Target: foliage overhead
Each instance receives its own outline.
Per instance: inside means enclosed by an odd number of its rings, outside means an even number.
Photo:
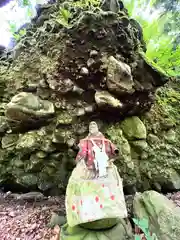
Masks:
[[[180,3],[175,0],[173,5],[171,1],[151,0],[124,0],[125,6],[128,9],[129,15],[136,19],[141,25],[143,29],[143,33],[147,48],[146,56],[155,62],[169,74],[169,75],[174,76],[180,75],[180,41],[178,41],[180,32]]]
[[[146,56],[154,62],[171,76],[176,76],[180,75],[180,28],[179,30],[180,22],[180,3],[178,3],[178,0],[174,0],[173,3],[169,0],[164,1],[158,0],[123,0],[124,4],[128,11],[130,17],[135,18],[141,25],[143,29],[143,34],[145,42],[147,47]],[[58,16],[56,16],[56,21],[64,27],[69,28],[72,26],[73,20],[74,15],[69,8],[66,7],[66,2],[64,1],[58,1],[62,3],[60,7]],[[101,0],[81,0],[75,1],[69,0],[68,2],[74,7],[86,9],[88,10],[93,8],[99,7]],[[36,0],[35,2],[27,0],[17,0],[17,2],[20,6],[25,8],[29,17],[32,18],[34,14],[33,9],[34,4],[39,4],[48,2],[45,0]],[[26,34],[26,30],[22,29],[17,33],[16,23],[12,22],[14,23],[9,23],[10,29],[16,41]]]

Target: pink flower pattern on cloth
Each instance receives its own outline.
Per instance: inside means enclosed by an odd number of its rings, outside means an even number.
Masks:
[[[127,210],[125,205],[125,201],[122,188],[122,182],[120,178],[118,180],[119,184],[109,181],[108,179],[104,180],[99,180],[101,179],[87,181],[77,182],[72,182],[71,194],[67,194],[67,199],[66,206],[71,206],[67,210],[67,215],[68,223],[71,227],[83,223],[90,222],[102,219],[113,218],[125,218],[127,215]],[[79,188],[78,195],[76,190]]]

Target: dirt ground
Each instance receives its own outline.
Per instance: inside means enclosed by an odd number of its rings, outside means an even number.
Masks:
[[[49,222],[52,214],[52,212],[63,211],[65,210],[64,201],[64,197],[53,197],[46,200],[43,200],[39,202],[34,202],[18,201],[14,199],[7,199],[3,193],[0,193],[0,239],[3,240],[47,240],[56,239],[56,233],[58,230],[57,228],[52,230],[46,226]]]
[[[60,229],[56,225],[55,229],[51,229],[47,227],[48,222],[49,223],[52,213],[60,211],[65,212],[64,200],[64,196],[60,197],[51,197],[45,200],[37,201],[39,202],[31,201],[26,201],[11,199],[7,198],[4,193],[0,193],[0,240],[58,240],[58,233]],[[170,199],[172,199],[180,207],[180,192],[172,194],[165,195]]]

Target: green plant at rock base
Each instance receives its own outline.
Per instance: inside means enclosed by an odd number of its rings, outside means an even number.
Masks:
[[[60,8],[59,11],[57,18],[56,16],[56,21],[61,25],[64,27],[68,28],[72,25],[69,24],[69,20],[71,17],[71,12],[68,10],[64,8]]]
[[[146,239],[147,240],[158,240],[156,235],[153,233],[151,237],[151,235],[149,230],[149,226],[148,221],[147,219],[142,219],[140,220],[133,218],[134,223],[142,230],[145,235]],[[135,234],[135,240],[141,240],[141,237],[139,235]]]

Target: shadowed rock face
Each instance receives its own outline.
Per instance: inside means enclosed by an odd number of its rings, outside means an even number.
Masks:
[[[152,66],[140,51],[140,46],[144,44],[138,36],[139,30],[132,24],[125,11],[121,11],[117,14],[98,10],[76,7],[71,3],[66,3],[66,7],[72,13],[66,28],[56,21],[50,13],[57,17],[59,13],[59,5],[53,5],[45,8],[40,16],[42,21],[38,19],[33,21],[41,25],[41,30],[34,24],[28,31],[28,35],[17,44],[11,57],[11,61],[5,60],[0,69],[0,83],[2,83],[3,93],[0,108],[0,117],[6,115],[8,122],[2,117],[1,137],[3,141],[3,147],[0,151],[6,164],[0,162],[1,183],[10,179],[16,183],[44,191],[52,190],[57,193],[64,189],[71,171],[76,153],[72,148],[79,140],[87,134],[87,124],[92,119],[96,119],[104,131],[108,128],[108,124],[114,121],[118,122],[128,116],[141,114],[150,109],[153,102],[156,89],[166,83],[168,79],[166,75]],[[25,121],[30,121],[31,129],[25,125]],[[146,147],[143,141],[138,148]],[[48,21],[45,16],[52,16]],[[49,120],[44,122],[44,117]]]
[[[122,106],[121,110],[115,111],[118,116],[126,116],[135,114],[139,114],[149,109],[153,101],[153,95],[157,87],[161,86],[168,80],[166,76],[159,72],[144,58],[143,54],[139,54],[138,49],[139,40],[135,36],[136,29],[133,27],[127,17],[123,15],[119,18],[111,12],[98,14],[92,13],[85,13],[78,25],[68,31],[70,38],[68,38],[68,42],[64,56],[61,55],[62,64],[60,65],[59,72],[61,78],[65,78],[68,75],[73,82],[83,88],[86,94],[91,93],[92,97],[91,103],[94,98],[92,92],[92,88],[94,91],[101,90],[107,90],[120,100],[123,106]],[[85,68],[88,70],[86,75],[81,73],[81,68]],[[90,53],[94,50],[97,52],[97,55],[92,57]],[[114,110],[113,108],[107,107],[106,110]],[[91,23],[87,26],[87,22]],[[62,67],[66,65],[66,69]]]
[[[1,45],[0,46],[0,56],[4,53],[5,49],[5,47]]]

